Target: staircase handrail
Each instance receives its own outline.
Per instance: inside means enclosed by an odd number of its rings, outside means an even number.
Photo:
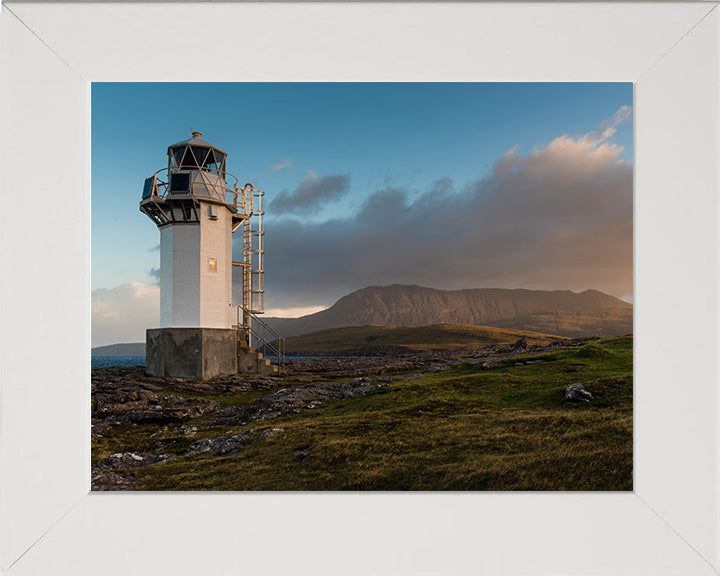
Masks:
[[[250,318],[262,328],[262,333],[253,327],[253,323],[250,322],[249,335],[257,340],[259,349],[261,345],[265,354],[267,350],[278,358],[278,365],[280,371],[284,370],[285,362],[285,338],[282,337],[264,321],[250,310],[239,304],[237,308],[243,310],[244,313],[248,314]],[[278,343],[275,345],[266,338],[266,331]],[[245,326],[241,325],[237,327],[242,330],[247,330]]]

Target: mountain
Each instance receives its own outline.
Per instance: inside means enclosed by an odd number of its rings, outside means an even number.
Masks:
[[[568,290],[550,291],[520,289],[484,289],[442,290],[412,285],[393,285],[384,287],[376,286],[361,289],[343,297],[328,309],[298,318],[266,318],[266,322],[284,337],[295,336],[326,329],[348,326],[422,326],[440,324],[461,324],[480,325],[573,337],[596,335],[606,337],[625,335],[633,332],[633,305],[614,297],[592,289],[577,293]]]
[[[122,343],[96,347],[91,349],[91,355],[124,356],[145,356],[145,342],[140,343]]]

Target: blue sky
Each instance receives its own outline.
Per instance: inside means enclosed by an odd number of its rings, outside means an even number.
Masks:
[[[422,249],[422,239],[409,231],[443,212],[444,224],[452,230],[453,217],[465,222],[469,209],[490,215],[492,205],[472,203],[471,198],[491,198],[501,186],[510,186],[499,167],[513,165],[514,182],[526,186],[513,197],[541,193],[541,185],[556,186],[536,169],[539,164],[560,174],[575,174],[575,165],[588,183],[575,179],[561,183],[587,200],[619,197],[624,219],[614,230],[625,230],[633,209],[627,207],[627,173],[632,174],[632,85],[628,83],[320,84],[243,84],[93,83],[92,94],[92,287],[99,298],[128,283],[152,286],[156,279],[149,272],[159,267],[159,230],[137,209],[144,178],[166,166],[166,146],[189,137],[191,128],[202,131],[205,139],[228,153],[228,171],[266,191],[267,205],[266,308],[288,311],[325,307],[348,291],[372,284],[408,282],[443,288],[494,286],[580,289],[593,286],[631,300],[625,261],[622,282],[602,281],[614,273],[603,263],[604,276],[597,270],[582,277],[577,262],[585,260],[582,254],[547,257],[549,247],[534,260],[546,263],[533,277],[525,261],[539,237],[527,237],[519,263],[527,269],[513,275],[505,264],[479,262],[488,274],[477,276],[455,275],[447,266],[428,276],[418,271],[419,258],[399,256],[396,261],[360,257],[351,248],[364,243],[366,234],[375,251]],[[436,234],[446,253],[465,254],[460,248],[493,251],[475,234],[460,234],[455,245],[450,230],[436,227],[423,235]],[[384,244],[372,245],[378,234],[382,211],[399,210],[406,229],[401,238],[383,237]],[[583,228],[572,218],[573,227],[564,232],[546,216],[543,236],[571,237]],[[613,207],[592,204],[593,215],[603,210],[614,219]],[[539,227],[515,222],[515,235]],[[291,269],[301,255],[303,246],[309,265]],[[559,271],[554,282],[546,269],[550,262]],[[465,210],[459,215],[445,209],[452,204]],[[432,207],[433,199],[443,197],[442,206]],[[301,204],[305,192],[315,199]],[[108,301],[100,307],[111,317]],[[607,180],[608,191],[597,187]],[[597,230],[610,229],[599,222]]]

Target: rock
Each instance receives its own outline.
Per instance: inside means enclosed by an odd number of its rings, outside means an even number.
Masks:
[[[523,337],[518,340],[510,344],[508,344],[499,349],[498,353],[506,353],[517,352],[527,350],[528,346],[527,337]]]
[[[497,360],[489,360],[491,361],[484,362],[482,365],[482,369],[487,369],[492,368],[496,366],[498,362]]]
[[[165,426],[162,426],[155,432],[148,437],[152,438],[155,437],[164,433],[167,431],[167,425],[163,425]]]
[[[110,470],[139,468],[169,460],[175,458],[175,454],[163,454],[159,455],[142,453],[126,452],[111,455],[104,459],[94,464],[92,468],[93,472],[100,472]]]
[[[205,438],[192,443],[184,454],[184,456],[191,456],[199,454],[206,454],[214,457],[230,455],[238,452],[244,448],[244,443],[256,431],[253,429],[239,434],[228,436],[223,436],[212,438]]]
[[[271,428],[273,429],[268,429],[264,430],[261,434],[261,439],[266,440],[284,431],[284,429],[282,428]]]
[[[301,459],[305,459],[309,456],[310,452],[309,448],[298,448],[293,451],[293,455]]]
[[[364,377],[342,382],[315,382],[280,390],[262,397],[255,401],[251,406],[231,407],[218,411],[217,416],[212,419],[212,423],[233,426],[246,424],[253,421],[271,419],[287,413],[297,413],[303,410],[315,408],[326,400],[352,398],[365,395],[379,387],[371,378]]]
[[[122,418],[132,423],[153,423],[164,424],[169,422],[186,420],[199,417],[207,412],[211,412],[219,408],[219,404],[215,401],[210,401],[205,404],[194,405],[179,407],[165,408],[158,405],[149,407],[142,409],[132,409],[124,413]]]
[[[331,376],[344,377],[352,373],[363,373],[380,372],[399,369],[420,368],[436,359],[438,355],[428,352],[414,352],[406,354],[377,355],[377,349],[371,355],[345,356],[314,358],[298,358],[287,361],[287,367],[296,374],[302,373],[307,374],[321,374],[325,377]]]
[[[133,490],[139,487],[140,481],[133,476],[125,475],[115,472],[104,472],[94,477],[93,476],[91,489],[94,491],[116,491]]]
[[[105,432],[110,429],[114,425],[110,419],[101,420],[101,419],[92,418],[91,423],[91,438],[102,438]]]
[[[566,401],[573,402],[588,402],[594,399],[592,395],[582,384],[578,383],[573,383],[566,388],[565,397]]]
[[[182,425],[177,427],[172,431],[175,433],[181,433],[187,436],[192,436],[196,435],[198,431],[198,427],[193,425]]]
[[[429,366],[425,369],[426,374],[427,373],[435,373],[447,370],[452,366],[450,366],[446,364],[433,364]]]

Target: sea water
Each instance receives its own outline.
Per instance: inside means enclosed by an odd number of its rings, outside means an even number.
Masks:
[[[112,366],[134,367],[135,366],[145,366],[146,363],[144,355],[129,355],[125,356],[119,355],[91,355],[91,367],[96,368],[104,368]]]

